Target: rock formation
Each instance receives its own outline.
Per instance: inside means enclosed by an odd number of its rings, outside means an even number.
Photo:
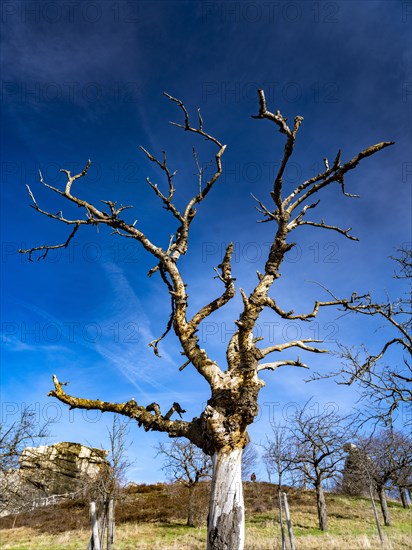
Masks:
[[[84,480],[96,477],[106,463],[108,451],[100,449],[87,447],[78,443],[62,442],[50,446],[28,447],[23,451],[19,460],[20,464],[19,474],[24,482],[36,487],[47,495],[71,493],[76,491]]]

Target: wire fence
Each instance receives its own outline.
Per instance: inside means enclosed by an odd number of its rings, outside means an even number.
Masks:
[[[39,497],[35,498],[32,502],[31,510],[34,510],[35,508],[53,505],[61,502],[62,501],[75,498],[77,492],[71,492],[73,493],[57,494],[44,497]]]

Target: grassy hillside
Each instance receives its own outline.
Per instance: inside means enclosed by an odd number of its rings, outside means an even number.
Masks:
[[[124,492],[116,508],[116,550],[152,549],[169,550],[201,550],[205,548],[208,487],[204,483],[199,489],[196,496],[196,516],[200,527],[186,527],[185,522],[187,510],[187,497],[185,489],[176,485],[134,485]],[[369,499],[344,497],[336,494],[327,494],[327,502],[330,528],[326,534],[317,529],[316,505],[313,492],[290,489],[288,495],[297,549],[331,550],[354,549],[381,549]],[[90,535],[88,524],[88,508],[86,502],[77,501],[40,509],[14,517],[0,518],[0,548],[6,550],[85,550]],[[280,532],[277,511],[274,506],[276,487],[267,483],[245,483],[246,509],[246,550],[267,550],[280,547]],[[398,502],[390,501],[389,508],[393,525],[384,529],[388,549],[412,549],[411,511],[403,509]]]

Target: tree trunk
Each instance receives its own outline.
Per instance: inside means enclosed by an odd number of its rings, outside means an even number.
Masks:
[[[192,484],[188,486],[188,509],[187,522],[187,526],[194,527],[195,525],[194,519],[193,502],[193,495],[195,486]]]
[[[406,491],[404,487],[399,487],[399,491],[402,504],[403,508],[405,509],[409,508],[409,503],[407,498]]]
[[[211,495],[208,522],[208,533],[207,550],[243,550],[244,544],[244,503],[241,476],[241,465],[242,449],[236,449],[229,451],[217,451],[212,459],[213,463],[213,474],[211,488]]]
[[[389,513],[387,505],[386,492],[384,486],[378,486],[377,489],[381,508],[385,526],[390,526],[391,524]]]
[[[302,488],[304,490],[308,489],[307,488],[307,477],[308,479],[307,470],[307,464],[304,464],[303,471]]]
[[[325,531],[328,529],[328,522],[326,504],[324,493],[321,482],[317,482],[315,487],[316,491],[317,507],[319,526],[320,530]]]

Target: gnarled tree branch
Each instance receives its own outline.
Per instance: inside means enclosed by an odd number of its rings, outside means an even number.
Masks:
[[[259,364],[258,368],[258,372],[259,372],[263,370],[271,370],[273,371],[282,366],[294,366],[307,369],[310,367],[304,363],[300,361],[300,357],[296,360],[281,360],[274,362],[269,363]]]
[[[203,307],[199,312],[195,314],[189,323],[191,330],[195,331],[201,322],[215,311],[222,307],[235,296],[235,291],[234,280],[232,276],[231,258],[233,253],[233,245],[231,242],[227,248],[222,263],[217,267],[221,270],[221,275],[215,267],[215,269],[217,276],[225,285],[225,292],[219,297]]]
[[[331,167],[325,158],[325,171],[297,186],[286,198],[282,197],[284,171],[293,152],[297,133],[303,120],[300,116],[295,117],[293,131],[287,124],[287,120],[278,110],[275,114],[268,110],[263,90],[259,90],[259,114],[253,118],[266,119],[278,126],[281,133],[287,136],[282,159],[275,179],[271,196],[274,202],[275,208],[272,212],[260,199],[256,199],[266,221],[276,221],[277,229],[265,266],[264,272],[259,274],[259,283],[248,297],[243,297],[243,310],[236,322],[238,330],[229,343],[227,351],[228,364],[231,370],[256,371],[260,350],[257,349],[252,335],[254,327],[264,307],[270,307],[284,318],[306,320],[314,317],[321,306],[332,305],[344,305],[344,300],[336,300],[328,302],[316,302],[315,307],[311,314],[294,316],[292,312],[285,312],[277,306],[276,302],[268,297],[268,291],[276,279],[280,277],[279,269],[285,255],[296,244],[288,242],[288,234],[301,225],[309,225],[337,232],[352,240],[357,239],[349,234],[350,229],[343,229],[335,225],[302,220],[308,210],[314,208],[319,204],[319,200],[306,206],[302,205],[305,201],[335,181],[339,183],[344,194],[348,196],[355,196],[345,192],[344,175],[356,167],[361,160],[372,155],[388,146],[394,142],[383,142],[372,146],[359,153],[348,162],[342,165],[340,150]],[[291,220],[292,213],[299,205],[303,206],[299,214]],[[319,352],[318,347],[310,351]]]
[[[172,420],[170,419],[175,410],[180,415],[185,412],[178,403],[174,403],[171,408],[163,417],[158,404],[152,403],[146,407],[139,405],[133,398],[125,403],[117,403],[102,401],[98,399],[90,399],[75,397],[68,394],[63,390],[63,384],[58,380],[56,375],[53,375],[54,390],[51,390],[48,395],[56,398],[60,401],[70,406],[70,409],[99,410],[102,412],[111,412],[120,414],[136,420],[139,426],[143,426],[146,431],[158,431],[168,433],[170,437],[187,437],[190,439],[196,439],[196,431],[192,422],[180,420]]]
[[[285,350],[293,347],[297,347],[306,351],[317,353],[328,353],[328,350],[321,349],[317,347],[313,346],[308,346],[307,343],[320,343],[323,341],[311,339],[302,339],[288,342],[271,346],[258,350],[262,358],[272,353],[277,352],[281,352]]]

